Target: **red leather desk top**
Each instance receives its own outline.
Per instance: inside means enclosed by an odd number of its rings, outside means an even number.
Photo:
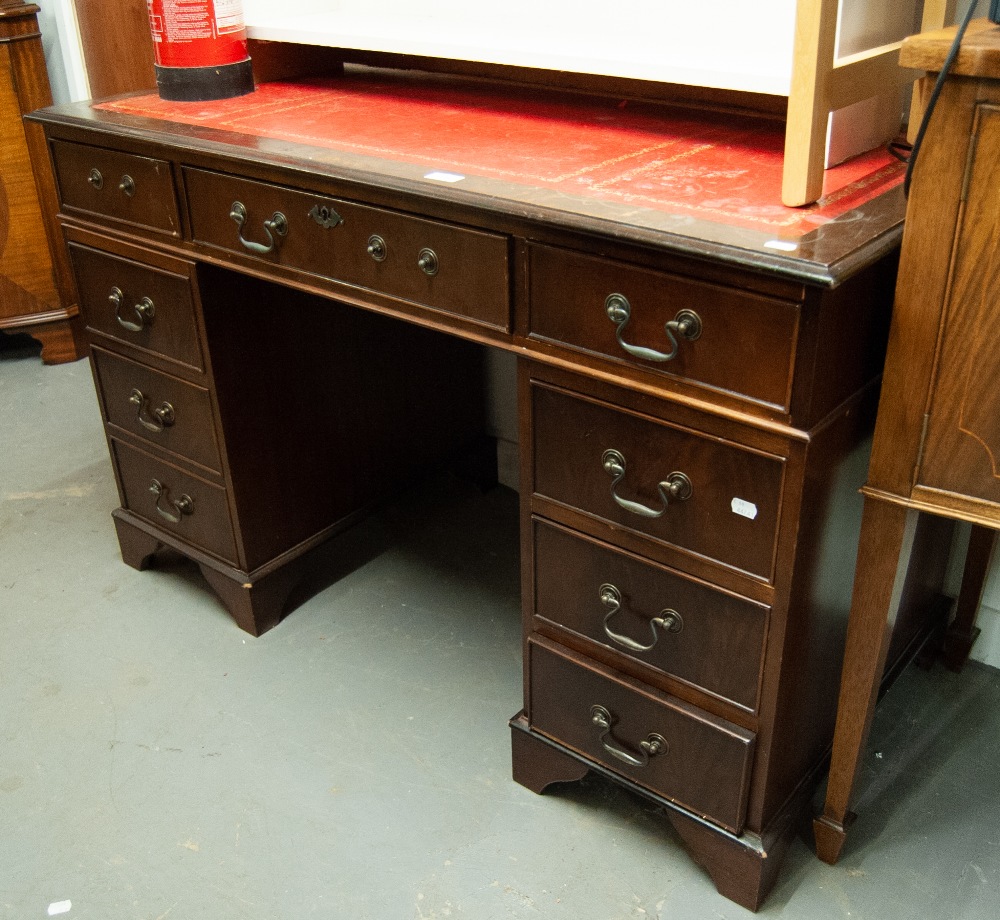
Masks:
[[[97,103],[98,109],[328,148],[548,190],[794,238],[802,236],[901,183],[904,165],[880,148],[826,171],[823,199],[809,208],[784,208],[780,201],[784,123],[737,115],[720,115],[614,100],[507,93],[493,86],[409,81],[367,76],[262,85],[252,95],[223,101],[186,103],[162,101],[155,93]]]

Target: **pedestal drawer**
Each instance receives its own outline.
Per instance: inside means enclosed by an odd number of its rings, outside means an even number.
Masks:
[[[111,219],[177,236],[179,232],[179,220],[170,162],[87,145],[57,140],[51,144],[62,209]]]
[[[548,246],[532,245],[529,258],[530,334],[662,374],[687,379],[783,408],[789,404],[799,317],[799,304]]]
[[[706,557],[768,580],[772,579],[784,465],[782,458],[760,452],[696,431],[675,426],[532,380],[531,407],[534,432],[533,477],[534,493],[601,519],[616,528],[626,528],[666,544]]]
[[[233,564],[238,564],[236,548],[225,489],[184,472],[172,464],[112,439],[112,449],[125,508],[192,545],[215,555]]]
[[[188,168],[184,173],[194,238],[207,244],[368,289],[505,330],[510,322],[508,239],[503,236],[272,185]]]
[[[533,730],[548,736],[686,808],[738,834],[743,826],[754,734],[588,662],[574,661],[545,640],[530,639],[528,645],[530,676],[529,722]]]
[[[212,408],[208,390],[191,384],[95,347],[92,353],[104,415],[107,422],[133,434],[155,446],[219,473],[221,469],[220,455],[214,429]]]
[[[203,370],[203,362],[195,318],[188,264],[177,261],[177,272],[166,271],[71,242],[69,248],[79,291],[80,305],[88,328],[103,335],[198,370]]]
[[[537,517],[533,521],[534,542],[534,617],[600,643],[641,664],[653,668],[752,711],[756,709],[769,608],[721,591],[662,567],[565,529]]]

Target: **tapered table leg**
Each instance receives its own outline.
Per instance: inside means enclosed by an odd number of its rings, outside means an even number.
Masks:
[[[908,550],[916,525],[917,513],[901,506],[866,496],[846,643],[828,788],[823,814],[814,821],[817,856],[829,864],[836,863],[846,837],[846,829],[851,817],[849,809],[862,755],[868,735],[883,673],[896,610],[905,579]]]
[[[955,616],[944,636],[942,658],[947,667],[955,671],[960,671],[968,659],[972,646],[980,631],[975,624],[996,539],[996,530],[973,525],[963,572],[962,584],[956,606]]]

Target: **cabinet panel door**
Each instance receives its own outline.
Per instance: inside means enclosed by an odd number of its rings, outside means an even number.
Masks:
[[[1000,503],[1000,415],[997,411],[997,382],[1000,378],[1000,352],[997,329],[1000,310],[1000,210],[996,204],[1000,180],[1000,106],[980,106],[967,179],[968,194],[956,234],[953,281],[944,316],[937,381],[928,424],[924,455],[918,485]]]
[[[25,317],[54,310],[59,307],[59,297],[54,287],[51,259],[44,231],[29,149],[21,126],[22,110],[8,44],[0,42],[0,123],[4,136],[0,149],[0,320]]]

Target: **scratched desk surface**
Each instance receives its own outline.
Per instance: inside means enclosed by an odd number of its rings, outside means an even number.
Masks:
[[[787,209],[780,202],[784,122],[736,113],[716,113],[625,100],[504,87],[468,80],[362,69],[337,78],[263,84],[251,95],[229,100],[191,103],[163,101],[155,94],[140,94],[87,105],[91,119],[156,132],[185,126],[191,138],[252,145],[259,154],[285,156],[292,150],[326,173],[339,167],[438,186],[437,195],[472,193],[530,214],[533,209],[567,211],[630,228],[636,238],[667,234],[685,249],[685,242],[742,251],[745,260],[830,282],[861,247],[881,237],[884,247],[897,241],[905,206],[900,188],[904,166],[883,149],[873,150],[826,171],[824,195],[814,206]]]

